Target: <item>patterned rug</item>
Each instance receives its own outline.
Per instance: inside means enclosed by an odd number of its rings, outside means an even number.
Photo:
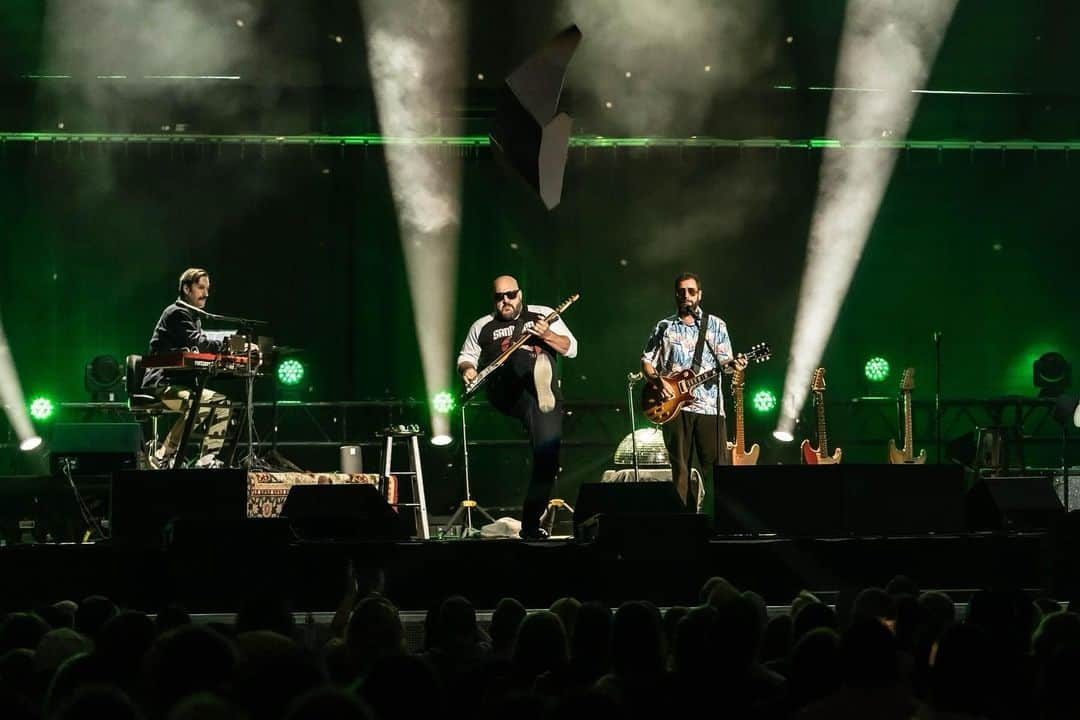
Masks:
[[[350,474],[334,472],[320,473],[280,472],[248,472],[247,514],[248,518],[269,518],[278,517],[290,488],[295,484],[314,485],[362,483],[377,485],[391,505],[398,503],[397,478],[391,474],[382,485],[383,478],[377,474]]]

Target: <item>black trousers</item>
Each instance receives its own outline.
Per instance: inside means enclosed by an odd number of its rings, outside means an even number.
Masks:
[[[555,408],[546,413],[540,411],[535,393],[526,390],[519,393],[514,404],[500,404],[496,406],[504,413],[519,420],[530,436],[533,456],[532,472],[522,509],[522,537],[538,534],[540,517],[546,509],[558,473],[562,433],[563,407],[562,399],[557,394]]]
[[[662,426],[664,439],[672,469],[672,480],[681,499],[690,510],[697,510],[697,495],[688,496],[690,474],[694,452],[701,467],[703,482],[709,482],[712,465],[728,465],[726,422],[723,416],[694,413],[683,411],[675,418]]]

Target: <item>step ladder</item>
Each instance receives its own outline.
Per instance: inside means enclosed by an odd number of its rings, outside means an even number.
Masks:
[[[388,479],[391,475],[399,478],[410,477],[412,492],[409,503],[392,503],[393,507],[400,512],[404,508],[413,508],[416,520],[415,525],[420,539],[430,539],[430,532],[419,447],[420,432],[409,430],[388,430],[378,433],[385,438],[383,477]],[[408,471],[392,469],[392,455],[395,444],[405,444],[409,452],[409,467]]]

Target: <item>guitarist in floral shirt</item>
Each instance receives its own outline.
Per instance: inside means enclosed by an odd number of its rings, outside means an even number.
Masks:
[[[734,356],[726,325],[720,318],[702,312],[700,305],[703,294],[698,277],[692,273],[683,273],[675,279],[675,297],[677,313],[658,322],[650,336],[641,358],[642,371],[646,379],[659,387],[661,376],[687,369],[700,373],[734,360],[733,364],[724,368],[725,372],[745,368],[748,360],[742,355]],[[688,498],[691,463],[695,450],[702,468],[728,463],[726,448],[727,438],[723,401],[718,377],[715,382],[704,383],[693,389],[693,401],[683,407],[678,415],[662,426],[664,439],[672,469],[672,479],[679,496],[689,508],[697,508],[697,497]],[[704,341],[698,352],[700,332],[703,323],[707,328]]]

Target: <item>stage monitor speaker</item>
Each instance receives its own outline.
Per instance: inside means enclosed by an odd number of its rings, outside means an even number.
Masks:
[[[62,423],[52,426],[48,444],[50,453],[50,471],[55,475],[63,474],[63,464],[67,464],[73,475],[109,475],[117,471],[135,469],[141,441],[141,430],[138,423]]]
[[[966,498],[966,509],[968,529],[974,531],[1034,531],[1050,529],[1065,512],[1064,504],[1055,491],[1053,479],[1050,475],[1032,475],[1028,476],[1001,476],[978,478],[968,491]]]
[[[295,485],[290,488],[283,505],[281,515],[287,518],[297,538],[303,540],[371,540],[390,541],[407,539],[408,533],[399,515],[387,502],[376,486],[364,483],[349,483],[328,485]]]
[[[716,532],[720,534],[771,534],[794,537],[835,537],[848,535],[844,520],[844,479],[840,465],[805,466],[791,465],[717,466],[714,472],[714,507]]]
[[[964,506],[965,484],[964,467],[953,464],[883,464],[871,465],[845,465],[844,514],[845,529],[855,536],[892,536],[959,533],[965,531]]]
[[[522,63],[507,77],[497,108],[491,140],[497,156],[517,172],[540,196],[549,211],[560,203],[572,121],[569,116],[557,110],[567,66],[582,37],[578,26],[571,26],[555,37],[549,44]]]
[[[686,509],[672,483],[667,482],[619,483],[604,483],[586,483],[581,486],[575,507],[575,525],[581,525],[597,514],[642,514],[686,513]]]
[[[715,469],[714,502],[717,532],[723,534],[771,534],[794,537],[899,536],[905,535],[953,533],[963,531],[963,469],[958,466],[934,465],[882,465],[849,464],[839,465],[720,466]]]
[[[240,469],[186,470],[119,471],[113,481],[111,526],[113,540],[116,544],[155,547],[165,547],[175,544],[215,544],[232,540],[242,531],[247,515],[247,471]]]
[[[610,483],[586,483],[581,486],[575,507],[574,522],[575,537],[579,540],[617,547],[621,550],[636,548],[641,549],[667,547],[706,540],[711,533],[709,519],[695,513],[688,513],[671,482]]]

